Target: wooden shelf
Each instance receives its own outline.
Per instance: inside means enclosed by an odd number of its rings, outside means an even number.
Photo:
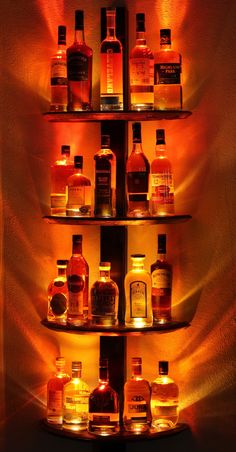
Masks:
[[[176,119],[184,119],[193,114],[189,111],[185,110],[154,110],[152,111],[120,111],[112,112],[90,111],[68,112],[47,112],[43,114],[45,119],[50,122],[87,122],[112,121],[158,121],[163,119],[167,120]]]
[[[180,215],[171,215],[151,217],[132,217],[134,218],[126,217],[105,218],[93,217],[83,217],[48,215],[44,216],[43,218],[46,222],[51,223],[73,225],[89,225],[112,226],[118,226],[141,225],[169,224],[176,223],[181,223],[189,220],[192,218],[191,215],[186,214]]]

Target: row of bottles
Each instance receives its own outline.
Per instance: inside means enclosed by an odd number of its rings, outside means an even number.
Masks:
[[[147,46],[145,34],[145,13],[136,13],[136,42],[129,55],[129,77],[130,109],[137,110],[182,109],[181,62],[181,54],[171,49],[171,29],[160,29],[160,49],[154,52]],[[75,10],[75,38],[74,43],[66,49],[66,28],[63,24],[58,27],[58,49],[51,62],[51,111],[71,111],[92,110],[91,100],[92,94],[92,68],[93,50],[85,43],[84,30],[84,12],[80,10]],[[107,111],[123,110],[124,106],[123,93],[123,51],[121,42],[116,38],[116,8],[106,8],[106,17],[107,36],[102,42],[100,48],[100,110]]]

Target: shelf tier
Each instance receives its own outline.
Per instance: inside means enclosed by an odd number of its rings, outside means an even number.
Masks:
[[[85,217],[69,216],[45,215],[43,218],[46,222],[51,223],[73,225],[89,225],[112,226],[118,226],[141,225],[169,224],[176,223],[181,223],[187,221],[192,218],[191,215],[185,214],[183,215],[171,215],[151,217],[135,217],[131,218],[127,217],[103,218],[95,217]]]
[[[91,111],[65,112],[47,112],[43,114],[45,119],[50,122],[88,122],[111,121],[116,120],[123,121],[158,121],[163,119],[167,120],[176,119],[184,119],[193,114],[189,111],[185,110],[157,110],[155,111],[119,111],[113,112]]]

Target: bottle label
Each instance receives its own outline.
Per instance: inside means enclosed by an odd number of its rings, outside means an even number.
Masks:
[[[145,282],[141,281],[133,281],[130,285],[130,316],[133,318],[146,318],[147,316],[147,286]]]
[[[67,308],[67,298],[64,294],[60,293],[56,293],[58,294],[53,295],[50,302],[50,307],[52,311],[52,312],[55,316],[59,316],[65,313],[65,312]],[[64,283],[63,284],[64,286]]]
[[[72,206],[72,209],[75,205],[77,209],[81,211],[81,213],[87,213],[91,208],[91,187],[90,185],[88,186],[69,186],[68,189],[68,198],[67,207],[69,210]]]
[[[114,294],[114,290],[110,290],[106,288],[107,289],[104,288],[100,293],[96,290],[92,290],[91,299],[91,304],[92,314],[95,315],[110,315],[115,313],[115,305],[116,297]]]
[[[130,61],[130,84],[133,85],[153,85],[154,81],[154,61],[153,59],[141,58],[131,58]]]
[[[55,194],[51,195],[51,208],[64,207],[65,207],[66,203],[66,195],[64,194]]]
[[[119,413],[89,413],[89,421],[93,421],[92,422],[97,425],[93,425],[93,427],[100,426],[105,424],[109,424],[111,422],[119,422]]]
[[[122,53],[113,53],[113,49],[108,49],[106,53],[101,53],[101,71],[100,90],[101,94],[119,94],[123,92],[123,86],[122,78],[123,80],[122,69]]]
[[[78,52],[72,52],[74,53],[69,53],[67,56],[67,68],[68,80],[73,81],[88,81],[89,67],[89,60],[87,56],[82,53]]]
[[[174,196],[173,177],[171,173],[157,173],[151,175],[152,198],[152,201],[156,202],[160,204],[173,204],[174,202]]]
[[[101,204],[111,204],[111,170],[96,170],[95,179],[95,203],[96,207]]]
[[[128,172],[127,175],[127,183],[128,193],[148,193],[148,173],[146,172]]]
[[[163,84],[180,84],[181,82],[180,78],[181,70],[181,64],[179,63],[159,63],[154,65],[154,85]]]
[[[57,413],[61,414],[62,408],[62,390],[49,390],[48,393],[48,398],[47,405],[48,409],[52,411],[56,414]]]
[[[79,275],[73,274],[75,275],[68,276],[68,288],[69,292],[68,307],[68,315],[83,315],[83,304],[84,294],[85,284],[84,277]]]
[[[160,290],[160,293],[155,293],[158,295],[163,295],[163,289],[171,289],[171,272],[166,269],[158,269],[154,270],[151,276],[152,278],[152,287]]]
[[[149,393],[145,395],[143,394],[136,394],[138,393],[134,391],[130,391],[126,394],[127,398],[127,417],[130,419],[135,420],[139,420],[143,422],[147,420],[147,409],[148,411],[147,399],[149,399]]]
[[[58,60],[54,62],[53,62],[51,66],[51,84],[52,86],[59,85],[67,85],[67,68],[66,61]]]

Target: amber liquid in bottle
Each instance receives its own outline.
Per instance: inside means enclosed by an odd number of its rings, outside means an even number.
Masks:
[[[153,321],[156,323],[165,323],[171,320],[171,306],[172,284],[172,268],[171,264],[167,262],[166,257],[166,234],[158,234],[158,254],[157,261],[151,265],[152,291],[152,299]]]
[[[61,156],[51,167],[51,193],[50,197],[51,203],[51,215],[66,215],[66,189],[67,181],[68,177],[74,173],[74,164],[70,157],[70,145],[61,145]]]
[[[118,320],[118,306],[119,292],[117,284],[110,278],[110,270],[111,266],[110,262],[101,262],[99,266],[100,276],[99,280],[94,283],[91,288],[91,312],[92,324],[97,325],[105,326],[109,326],[116,325]]]
[[[51,61],[51,94],[50,111],[67,111],[67,74],[66,51],[66,27],[61,24],[58,28],[58,48],[56,54],[52,56]]]
[[[66,215],[71,216],[91,216],[91,182],[89,178],[82,173],[83,167],[83,156],[74,156],[74,174],[69,177],[67,181],[67,194]]]
[[[66,275],[66,271],[68,260],[57,260],[58,276],[52,280],[48,287],[48,306],[47,319],[49,322],[53,322],[63,324],[65,324],[67,319],[68,292],[67,280]]]
[[[110,148],[110,135],[101,135],[101,149],[94,155],[95,165],[95,179],[94,202],[94,215],[98,217],[112,217],[116,216],[116,157]]]
[[[56,357],[56,372],[54,376],[50,378],[47,384],[47,422],[54,424],[62,424],[63,414],[63,389],[65,384],[70,380],[70,376],[65,372],[65,361],[64,357]]]

